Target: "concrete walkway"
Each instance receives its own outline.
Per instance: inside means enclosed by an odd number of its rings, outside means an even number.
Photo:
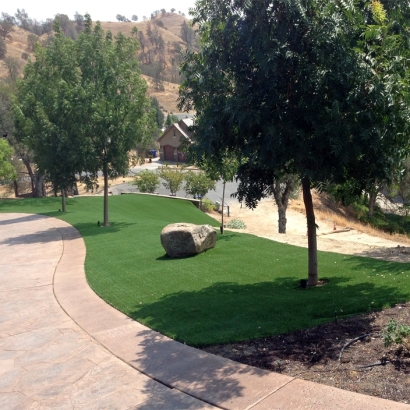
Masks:
[[[23,214],[0,214],[0,409],[210,409],[214,408],[233,409],[410,409],[410,406],[345,391],[257,369],[202,352],[169,339],[124,316],[100,299],[87,285],[84,273],[85,245],[77,230],[66,223],[53,218]]]

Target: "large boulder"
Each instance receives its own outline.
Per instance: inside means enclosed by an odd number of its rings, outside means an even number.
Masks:
[[[217,234],[211,225],[198,225],[187,223],[177,223],[166,226],[161,233],[161,243],[169,257],[184,257],[198,254],[208,249],[215,247]]]

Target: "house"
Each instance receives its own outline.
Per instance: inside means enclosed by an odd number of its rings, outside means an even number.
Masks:
[[[192,135],[189,130],[189,127],[193,125],[193,118],[185,118],[176,123],[172,124],[169,128],[164,131],[163,135],[159,138],[158,142],[160,145],[160,160],[166,161],[179,162],[186,162],[186,156],[184,152],[182,146],[180,149],[181,144],[186,143],[192,143]]]

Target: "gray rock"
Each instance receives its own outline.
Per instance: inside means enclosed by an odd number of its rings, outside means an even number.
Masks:
[[[187,223],[176,223],[166,226],[161,233],[161,243],[169,257],[183,257],[198,254],[208,249],[215,247],[217,234],[211,225],[198,225]]]

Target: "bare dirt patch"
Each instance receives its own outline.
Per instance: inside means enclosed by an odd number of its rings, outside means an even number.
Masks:
[[[238,343],[208,346],[204,350],[252,366],[351,391],[405,403],[410,403],[410,351],[403,347],[395,345],[389,348],[385,347],[380,333],[392,318],[401,323],[410,324],[410,303],[405,303],[379,312],[375,312],[322,325],[312,329],[298,331],[287,334]],[[347,212],[341,210],[337,212],[316,198],[318,233],[318,250],[364,256],[402,262],[410,262],[410,239],[399,235],[390,235],[362,225],[352,220]],[[306,221],[300,201],[294,201],[288,211],[287,234],[277,234],[277,210],[273,201],[263,201],[254,212],[239,205],[231,207],[231,217],[225,220],[240,219],[246,224],[247,228],[239,231],[298,246],[307,247]],[[364,335],[368,335],[347,346],[339,359],[339,355],[344,345],[351,340]],[[337,231],[341,231],[348,226],[355,228],[344,232],[334,233],[335,222]],[[220,215],[212,215],[220,220]]]

